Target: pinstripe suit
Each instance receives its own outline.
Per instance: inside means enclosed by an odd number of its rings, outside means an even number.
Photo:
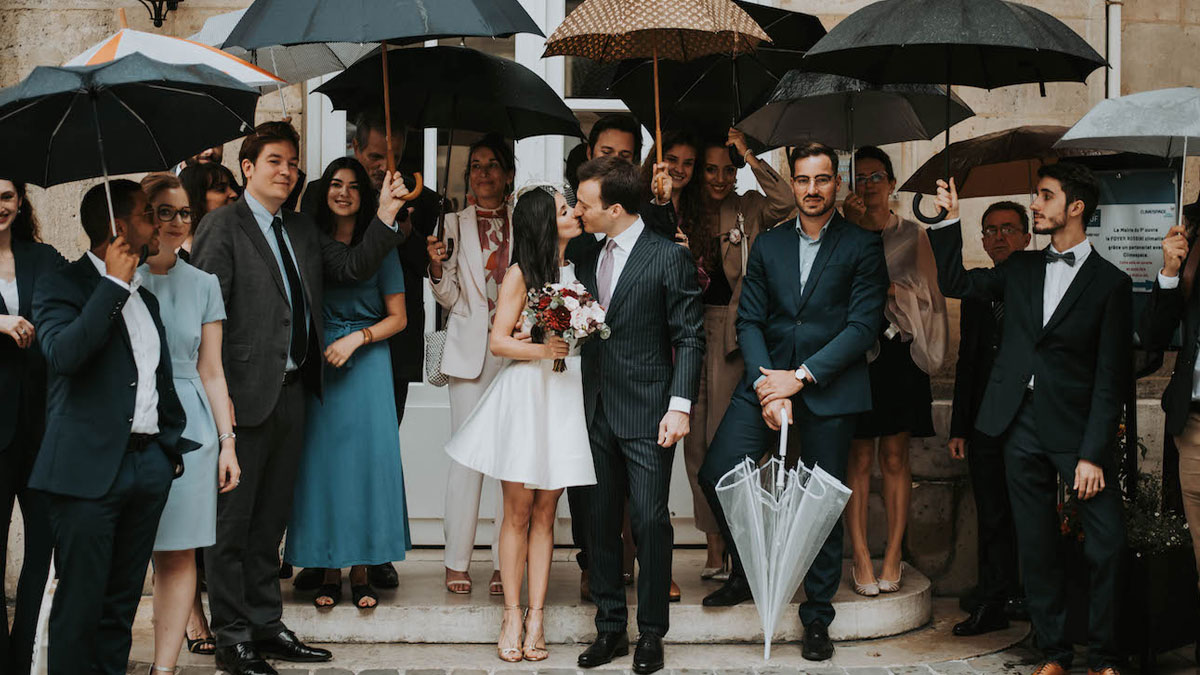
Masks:
[[[673,534],[667,503],[674,449],[657,446],[658,427],[673,396],[695,401],[704,349],[701,303],[694,263],[686,250],[647,229],[637,238],[613,291],[606,320],[613,332],[608,340],[591,340],[581,349],[585,406],[597,482],[586,494],[590,561],[589,581],[592,597],[597,607],[596,628],[602,632],[627,631],[627,609],[621,575],[623,508],[627,494],[640,571],[638,582],[638,631],[663,636],[667,632]],[[603,247],[597,247],[577,260],[578,277],[599,298],[597,279],[598,256]]]

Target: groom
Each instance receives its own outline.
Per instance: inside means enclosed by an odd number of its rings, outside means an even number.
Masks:
[[[599,157],[580,166],[575,214],[588,232],[606,235],[598,247],[578,259],[578,277],[606,309],[611,338],[586,342],[582,350],[584,397],[597,485],[591,488],[588,531],[590,591],[597,608],[597,639],[577,660],[582,669],[600,666],[628,653],[627,609],[622,578],[622,540],[623,512],[627,496],[639,568],[637,621],[640,634],[631,668],[640,675],[655,672],[663,667],[662,637],[667,633],[673,535],[667,503],[674,446],[688,433],[691,402],[697,394],[704,344],[700,298],[695,266],[687,250],[648,230],[638,214],[644,188],[639,168],[616,157]]]

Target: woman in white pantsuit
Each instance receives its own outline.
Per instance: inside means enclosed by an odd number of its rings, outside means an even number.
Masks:
[[[489,333],[501,283],[512,258],[511,206],[506,202],[515,176],[513,152],[500,137],[489,136],[471,146],[466,179],[475,204],[446,217],[443,241],[431,236],[428,241],[432,293],[439,304],[449,312],[442,370],[449,378],[451,433],[458,431],[501,368],[503,360],[488,351]],[[452,460],[448,475],[444,517],[446,589],[457,594],[470,593],[471,585],[468,566],[474,545],[483,475]],[[493,574],[488,588],[491,595],[504,594],[499,574],[498,538],[503,510],[499,489],[492,546]]]

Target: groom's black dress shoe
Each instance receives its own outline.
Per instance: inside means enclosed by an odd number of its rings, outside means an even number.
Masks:
[[[218,669],[233,675],[277,675],[277,671],[266,662],[259,654],[251,642],[244,642],[227,647],[220,647],[215,650],[215,664]]]
[[[822,661],[830,659],[833,655],[834,647],[829,637],[827,625],[820,621],[814,621],[804,627],[804,633],[802,645],[802,658],[811,661]]]
[[[285,629],[272,638],[256,641],[254,645],[258,652],[265,657],[292,662],[322,662],[332,660],[331,652],[325,649],[310,647],[301,642],[292,631]]]
[[[582,668],[592,668],[609,663],[615,658],[629,655],[629,642],[627,633],[623,632],[600,632],[593,643],[577,658],[577,665]]]
[[[664,665],[664,660],[662,638],[656,634],[643,633],[639,637],[634,653],[632,671],[638,675],[648,675],[662,669]]]
[[[955,636],[973,636],[1008,628],[1009,624],[1004,605],[989,603],[982,603],[976,607],[967,619],[955,625],[952,631]]]
[[[747,579],[743,575],[733,574],[720,588],[703,598],[702,605],[708,607],[723,607],[736,605],[751,599],[752,595]]]
[[[386,589],[393,589],[399,587],[399,582],[397,570],[391,562],[374,565],[370,565],[367,569],[369,584],[377,588]]]

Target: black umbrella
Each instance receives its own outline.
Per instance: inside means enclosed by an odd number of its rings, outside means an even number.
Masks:
[[[169,169],[197,152],[245,135],[252,127],[259,92],[210,66],[166,64],[136,53],[105,64],[80,67],[38,67],[20,83],[0,91],[0,134],[4,150],[0,155],[0,176],[45,187],[90,178],[120,174]]]
[[[1087,42],[1058,19],[1045,12],[1018,3],[1001,0],[879,0],[849,15],[807,52],[804,62],[806,70],[849,76],[879,84],[912,83],[962,85],[990,88],[1025,83],[1040,83],[1055,81],[1084,82],[1089,74],[1107,63]],[[918,211],[920,194],[914,199],[914,212],[923,222],[938,222],[944,213],[931,220]]]
[[[388,169],[394,172],[391,133],[391,97],[387,95],[388,79],[388,44],[411,44],[448,37],[508,37],[522,32],[544,37],[537,25],[517,0],[255,0],[232,31],[223,46],[252,50],[265,47],[320,43],[383,43],[380,79],[383,83]]]
[[[819,19],[812,15],[765,6],[743,0],[736,0],[737,4],[759,24],[771,39],[771,44],[761,43],[754,54],[741,54],[731,58],[728,54],[714,55],[687,62],[668,61],[659,63],[662,125],[671,128],[689,128],[707,136],[723,135],[736,122],[764,104],[785,73],[799,67],[805,50],[814,45],[826,32]],[[610,87],[643,125],[652,129],[654,123],[653,62],[646,59],[629,59],[621,62]]]

